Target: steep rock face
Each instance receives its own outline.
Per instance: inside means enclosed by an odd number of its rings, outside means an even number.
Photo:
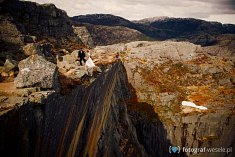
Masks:
[[[19,31],[17,27],[14,23],[12,18],[8,17],[3,17],[5,16],[0,15],[0,45],[1,51],[5,51],[9,49],[11,50],[18,49],[19,49],[19,46],[23,45],[24,40],[22,36],[21,37],[21,32]]]
[[[88,47],[93,48],[94,46],[94,45],[91,35],[85,26],[75,27],[74,25],[73,29],[74,33],[81,38],[81,41]]]
[[[167,131],[167,137],[173,145],[189,148],[212,148],[210,147],[218,148],[222,147],[230,149],[229,154],[223,153],[212,153],[208,152],[202,153],[196,152],[195,154],[200,157],[207,156],[212,157],[216,156],[221,157],[229,156],[230,157],[234,156],[234,152],[230,151],[235,148],[234,141],[234,131],[235,127],[234,106],[234,55],[232,50],[228,58],[225,54],[210,56],[214,51],[215,46],[206,48],[188,43],[176,42],[133,42],[131,43],[97,47],[95,51],[98,55],[104,53],[103,56],[115,52],[120,52],[121,58],[127,71],[128,80],[136,91],[136,98],[138,102],[142,102],[142,106],[146,106],[146,103],[152,106],[152,111],[157,113],[164,127]],[[190,101],[208,108],[207,112],[189,107],[184,107],[181,105],[182,101]],[[194,156],[194,152],[186,152],[187,156]],[[140,111],[146,109],[145,107],[140,107]]]
[[[87,25],[86,27],[90,33],[95,45],[110,45],[118,43],[126,43],[128,42],[142,40],[146,38],[147,40],[147,37],[143,34],[140,32],[136,30],[121,26],[115,26],[109,27],[111,26],[91,25]]]
[[[24,34],[28,34],[27,33],[38,36],[46,36],[61,37],[65,37],[71,35],[73,32],[71,25],[70,20],[65,11],[59,9],[54,6],[56,5],[50,4],[40,5],[36,3],[24,1],[12,0],[5,0],[0,4],[2,5],[1,10],[1,14],[6,15],[8,15],[14,18],[14,22],[19,30],[21,32]]]
[[[116,63],[106,72],[102,73],[89,87],[80,86],[70,94],[63,96],[53,93],[46,99],[39,103],[34,102],[23,105],[20,109],[16,109],[0,117],[0,138],[1,136],[0,148],[1,152],[9,156],[89,156],[155,156],[157,143],[157,148],[166,147],[168,149],[158,150],[157,154],[167,154],[169,145],[169,141],[165,137],[166,133],[161,123],[155,113],[155,123],[148,122],[147,113],[141,111],[137,111],[133,107],[131,117],[128,113],[126,103],[134,96],[129,88],[127,81],[126,71],[121,63]],[[146,135],[150,138],[149,142],[144,142]],[[151,137],[161,137],[161,140]],[[9,151],[14,147],[16,151]],[[155,134],[155,130],[158,130],[157,135]],[[148,144],[153,143],[152,146]]]
[[[44,56],[48,60],[55,63],[55,54],[59,53],[60,49],[65,49],[70,52],[74,51],[74,50],[84,46],[78,37],[74,34],[71,21],[66,12],[57,8],[54,4],[46,4],[40,5],[34,2],[14,0],[2,0],[0,3],[1,6],[0,11],[0,67],[5,63],[6,59],[12,59],[18,61],[20,61],[26,58],[30,55],[37,54]],[[0,81],[8,81],[12,79],[7,77],[10,75],[3,73],[0,77]],[[19,70],[16,68],[11,75],[15,75]]]

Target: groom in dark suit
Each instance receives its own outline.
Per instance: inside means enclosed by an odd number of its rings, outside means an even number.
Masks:
[[[80,58],[79,62],[80,60],[80,64],[82,67],[82,61],[84,61],[84,65],[86,61],[85,58],[85,53],[82,48],[78,51],[78,57]]]

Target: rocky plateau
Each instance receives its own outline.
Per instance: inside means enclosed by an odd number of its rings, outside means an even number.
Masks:
[[[66,12],[51,4],[40,5],[34,2],[13,0],[2,0],[0,10],[0,137],[0,151],[3,156],[26,157],[149,157],[206,157],[235,157],[235,74],[234,25],[226,25],[194,19],[153,18],[132,22],[117,16],[102,14],[68,17]],[[181,148],[226,148],[227,152],[216,153],[208,152],[180,152],[176,154],[171,152],[171,146],[177,146]],[[91,69],[79,64],[78,51],[81,47],[86,53],[89,49],[93,61],[96,66]],[[204,110],[182,105],[183,100],[208,108]]]

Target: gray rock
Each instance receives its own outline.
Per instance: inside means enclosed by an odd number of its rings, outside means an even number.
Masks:
[[[18,23],[20,22],[19,26],[20,30],[24,34],[32,34],[36,36],[44,36],[61,37],[65,37],[70,35],[74,33],[73,32],[71,25],[71,21],[69,17],[67,15],[65,11],[58,9],[55,5],[51,4],[47,4],[39,5],[40,4],[24,1],[10,1],[4,0],[2,4],[1,5],[2,10],[1,11],[6,14],[10,14]]]
[[[87,74],[87,70],[86,70],[82,68],[80,69],[75,70],[75,76],[73,76],[79,79],[83,78],[81,77]]]
[[[14,69],[15,68],[16,68],[18,63],[15,61],[10,59],[6,59],[4,66],[1,68],[1,72],[3,72],[7,73]]]
[[[19,73],[17,77],[15,78],[14,82],[15,86],[20,88],[25,87],[32,87],[51,88],[57,90],[59,89],[58,80],[58,70],[55,64],[52,63],[48,61],[43,57],[38,55],[33,55],[22,61],[19,64]]]
[[[230,78],[222,78],[224,79],[220,79],[219,82],[220,85],[224,86],[229,85],[227,86],[232,86],[231,81],[230,83]]]
[[[20,31],[18,29],[16,25],[14,24],[13,19],[7,16],[2,16],[2,13],[0,16],[0,37],[1,41],[0,45],[1,51],[3,50],[8,51],[15,50],[19,49],[19,46],[23,45],[23,39],[21,35],[22,35]]]

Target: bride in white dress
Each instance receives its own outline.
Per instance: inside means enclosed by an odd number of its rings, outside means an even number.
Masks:
[[[85,64],[85,69],[86,69],[89,76],[92,76],[93,71],[93,67],[95,67],[95,65],[90,56],[91,56],[90,52],[87,53],[88,57],[88,58]]]

